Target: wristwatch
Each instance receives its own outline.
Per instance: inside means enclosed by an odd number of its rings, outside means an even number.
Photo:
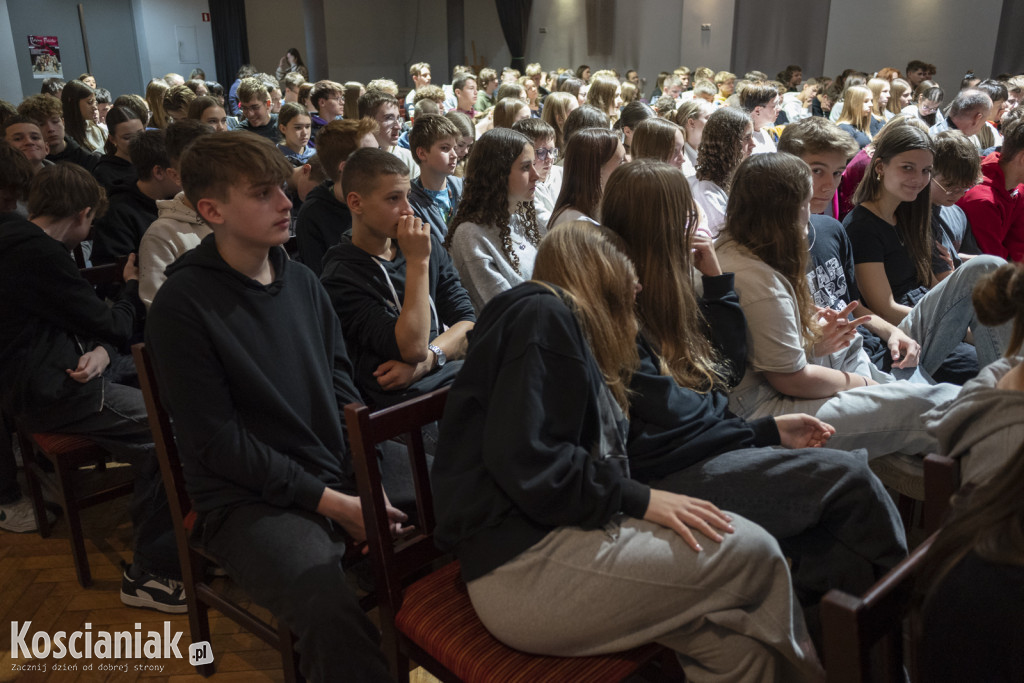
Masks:
[[[428,344],[428,349],[434,353],[436,362],[434,367],[439,368],[445,365],[447,359],[445,354],[443,350],[438,346],[433,344]]]

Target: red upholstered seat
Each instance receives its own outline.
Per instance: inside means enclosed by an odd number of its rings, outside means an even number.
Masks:
[[[629,651],[597,657],[565,658],[527,654],[504,645],[488,632],[475,613],[460,575],[458,562],[453,562],[406,588],[402,605],[394,624],[407,638],[432,655],[446,668],[462,680],[484,683],[520,681],[524,683],[578,681],[620,681],[652,658],[662,648],[653,644]]]
[[[51,454],[64,454],[80,450],[89,450],[102,449],[93,441],[83,436],[71,434],[49,433],[35,433],[30,435],[42,450]]]

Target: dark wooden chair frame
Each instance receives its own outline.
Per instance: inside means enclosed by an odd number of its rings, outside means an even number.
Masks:
[[[421,431],[423,427],[441,419],[448,393],[445,387],[391,407],[374,412],[362,404],[350,404],[345,407],[345,416],[376,584],[382,634],[382,646],[395,678],[402,683],[408,682],[410,658],[446,683],[461,681],[430,653],[402,634],[395,626],[395,618],[402,606],[406,586],[448,562],[451,557],[435,548],[433,534],[436,523],[426,455]],[[402,439],[408,450],[415,485],[417,523],[413,533],[397,539],[392,537],[387,515],[380,471],[375,448],[378,443],[393,439]],[[659,660],[663,671],[677,681],[685,678],[674,653],[662,647],[650,645],[631,652],[642,653],[639,665]]]
[[[215,609],[231,619],[281,653],[285,681],[291,683],[304,680],[298,668],[298,656],[294,649],[294,636],[285,625],[274,626],[243,607],[224,592],[210,584],[206,577],[206,567],[214,561],[189,541],[190,526],[185,523],[193,507],[186,491],[182,466],[175,441],[170,417],[162,403],[152,363],[144,344],[135,344],[132,349],[144,397],[172,517],[188,607],[188,617],[192,642],[210,641],[209,608]],[[196,665],[197,672],[208,677],[214,673],[214,664]]]

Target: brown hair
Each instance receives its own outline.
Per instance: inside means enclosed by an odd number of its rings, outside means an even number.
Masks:
[[[652,118],[642,121],[636,126],[631,145],[631,156],[635,159],[647,158],[667,162],[671,159],[674,151],[676,132],[682,132],[680,126],[665,119],[657,118]]]
[[[260,103],[264,103],[270,99],[266,84],[256,76],[242,79],[238,87],[236,92],[239,105],[251,101],[256,101]]]
[[[30,218],[45,216],[56,219],[68,218],[87,208],[92,209],[95,218],[101,217],[105,212],[108,205],[105,191],[90,173],[80,166],[69,162],[64,162],[44,167],[34,175],[28,191],[28,212]]]
[[[359,141],[367,135],[375,135],[379,126],[373,118],[335,120],[330,122],[320,130],[317,139],[317,154],[327,176],[334,182],[338,182],[340,173],[339,166],[359,147]]]
[[[151,116],[149,124],[153,127],[161,129],[165,128],[168,123],[167,115],[164,109],[164,97],[170,89],[166,82],[162,79],[155,78],[149,82],[146,89],[145,98],[149,106]]]
[[[779,96],[778,90],[771,82],[753,82],[747,84],[738,90],[738,95],[741,107],[749,113],[752,113],[758,106],[767,106],[774,98]]]
[[[560,115],[563,119],[563,124],[569,113],[568,105],[575,99],[575,96],[566,92],[552,92],[545,98],[541,118],[555,129],[555,146],[561,149],[564,143],[562,129],[557,120]]]
[[[1011,337],[1004,355],[1009,358],[1019,353],[1024,345],[1024,265],[1017,263],[1008,263],[1001,266],[993,272],[980,280],[975,287],[972,298],[973,304],[979,321],[986,326],[997,326],[1013,320]]]
[[[320,101],[331,97],[335,95],[344,95],[345,91],[345,87],[339,83],[328,80],[320,80],[313,84],[310,93],[310,101],[313,107],[318,110],[320,107]]]
[[[31,164],[21,151],[14,147],[4,139],[0,137],[0,190],[13,192],[18,200],[24,200],[27,196],[34,172]]]
[[[780,274],[793,289],[799,314],[799,325],[805,348],[809,351],[820,338],[821,332],[816,320],[816,312],[806,276],[809,257],[805,234],[807,226],[798,220],[801,206],[807,202],[812,192],[812,178],[809,166],[799,158],[786,153],[754,155],[743,162],[737,169],[727,207],[724,236],[749,250],[755,256]]]
[[[934,155],[933,164],[933,176],[941,176],[948,187],[971,187],[981,180],[980,160],[977,146],[959,131],[955,130],[948,130],[939,133],[932,138]]]
[[[525,101],[515,98],[502,98],[495,104],[493,119],[494,128],[510,128],[514,122],[516,114],[524,108],[529,109],[529,105]]]
[[[745,112],[731,107],[722,107],[710,115],[704,127],[696,165],[696,177],[700,180],[710,180],[728,192],[732,183],[732,177],[743,156],[743,136],[747,126],[752,125],[751,117]]]
[[[865,202],[877,200],[883,192],[883,183],[880,176],[880,166],[889,163],[896,155],[913,150],[925,150],[933,154],[932,142],[928,134],[914,125],[893,125],[891,121],[874,140],[875,151],[870,163],[853,197],[854,204],[859,205]],[[931,284],[932,278],[931,256],[932,252],[931,205],[929,191],[927,187],[912,201],[900,203],[895,210],[896,228],[915,266],[918,283],[927,286]]]
[[[848,160],[859,152],[859,146],[849,134],[824,117],[812,116],[787,125],[783,130],[778,141],[778,151],[801,157],[805,155],[826,154],[841,152]]]
[[[49,119],[55,116],[63,117],[63,112],[61,102],[57,99],[50,95],[39,94],[30,96],[22,101],[17,108],[18,113],[31,119],[39,125],[46,123]]]
[[[282,184],[290,179],[293,168],[272,142],[255,134],[243,132],[218,132],[201,136],[185,149],[180,160],[180,170],[182,187],[189,202],[195,207],[203,197],[226,201],[231,188],[245,181],[255,184]]]
[[[188,119],[200,120],[204,112],[208,109],[212,107],[224,108],[217,99],[211,96],[202,96],[196,98],[189,104]]]
[[[183,109],[187,112],[192,101],[197,99],[195,92],[185,85],[173,86],[164,96],[163,103],[165,111],[170,110],[178,110]]]
[[[705,334],[706,322],[699,309],[691,274],[693,270],[690,241],[700,219],[686,180],[677,168],[652,160],[635,160],[615,169],[608,181],[602,209],[603,222],[623,240],[637,269],[643,288],[637,297],[639,316],[645,338],[654,346],[659,357],[660,373],[671,377],[681,386],[697,391],[708,391],[723,383],[723,376],[717,369],[718,360],[711,344]]]
[[[602,194],[601,175],[602,168],[615,154],[620,143],[617,135],[609,130],[602,128],[585,128],[575,133],[568,141],[565,153],[564,172],[562,185],[549,220],[549,225],[554,225],[562,211],[573,208],[594,219],[599,219]]]
[[[448,139],[454,145],[460,136],[459,129],[449,120],[440,114],[428,114],[417,117],[409,134],[409,145],[416,163],[421,163],[418,153],[418,149],[422,148],[429,152],[437,142]]]
[[[616,92],[619,88],[619,84],[617,80],[604,76],[591,79],[590,86],[588,90],[585,103],[594,106],[609,116],[613,118],[618,116],[618,111],[615,105],[615,98]]]
[[[369,195],[376,188],[378,179],[383,176],[409,176],[409,168],[402,160],[392,154],[378,148],[359,148],[349,155],[342,178],[343,193],[346,197],[353,192],[362,195]]]
[[[533,274],[533,279],[549,282],[562,288],[569,297],[572,309],[610,391],[625,414],[629,412],[629,386],[633,374],[640,364],[636,345],[637,321],[634,311],[636,273],[631,262],[600,229],[580,220],[553,227],[538,247]]]

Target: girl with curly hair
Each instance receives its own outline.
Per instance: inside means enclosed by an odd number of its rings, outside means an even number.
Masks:
[[[709,116],[704,127],[698,152],[695,176],[689,179],[694,199],[707,219],[706,231],[714,240],[725,224],[725,215],[734,172],[743,160],[749,157],[754,148],[753,124],[749,115],[737,108],[722,107]]]
[[[468,162],[463,195],[447,237],[446,245],[474,306],[478,312],[496,295],[530,278],[541,235],[533,202],[538,175],[534,166],[535,150],[529,139],[521,133],[505,128],[497,128],[485,133],[474,145]]]

